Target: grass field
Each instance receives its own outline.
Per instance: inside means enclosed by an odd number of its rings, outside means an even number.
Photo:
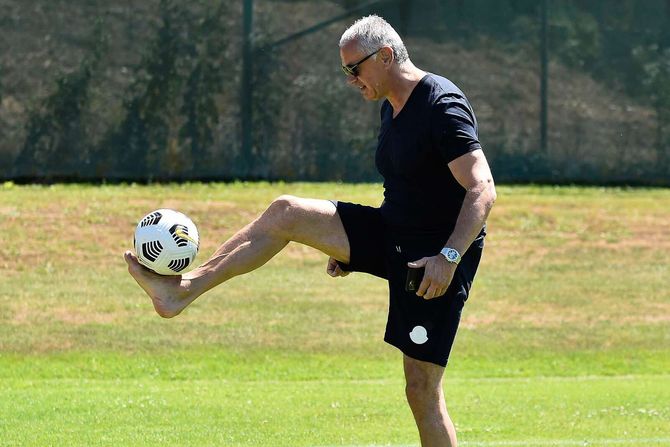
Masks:
[[[261,270],[232,280],[202,297],[176,319],[162,320],[126,271],[121,253],[130,246],[136,220],[157,207],[171,207],[186,212],[197,224],[202,238],[200,260],[204,260],[222,240],[260,213],[273,198],[284,193],[378,205],[381,195],[380,185],[304,184],[236,184],[143,186],[32,186],[0,185],[0,446],[194,445],[201,446],[417,446],[418,438],[404,395],[400,354],[382,341],[386,312],[386,283],[360,274],[334,279],[325,274],[326,256],[293,243]],[[445,377],[445,394],[463,446],[670,446],[670,190],[566,187],[498,187],[499,200],[491,215],[485,253]]]

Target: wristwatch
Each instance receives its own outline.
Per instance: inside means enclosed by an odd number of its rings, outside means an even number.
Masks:
[[[448,262],[456,264],[459,264],[461,257],[460,253],[455,249],[446,247],[441,250],[440,253],[442,255],[446,258]]]

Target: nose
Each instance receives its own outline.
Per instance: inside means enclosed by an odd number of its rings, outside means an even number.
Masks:
[[[346,77],[346,81],[349,85],[353,85],[358,81],[358,77],[351,75],[347,75]]]

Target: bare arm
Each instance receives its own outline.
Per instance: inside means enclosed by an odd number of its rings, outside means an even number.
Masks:
[[[465,154],[449,163],[449,167],[456,180],[467,191],[458,217],[455,228],[445,247],[455,248],[462,256],[482,229],[496,198],[496,192],[490,168],[482,151],[478,150]],[[430,257],[426,257],[408,264],[411,268],[425,267],[425,274],[416,295],[429,299],[443,295],[451,282],[457,265],[447,261],[445,257],[440,254]]]
[[[462,256],[472,243],[484,225],[497,197],[494,183],[488,163],[482,151],[478,150],[464,155],[451,162],[449,167],[456,180],[467,191],[454,230],[445,247],[455,248]]]

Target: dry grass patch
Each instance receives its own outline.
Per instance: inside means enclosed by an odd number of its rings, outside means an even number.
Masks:
[[[119,332],[118,349],[129,349],[147,337],[145,325],[179,329],[180,345],[211,343],[226,345],[282,347],[297,343],[305,350],[327,350],[337,346],[379,349],[387,311],[387,283],[360,273],[336,280],[325,275],[327,256],[311,248],[293,243],[258,272],[234,280],[206,294],[177,319],[163,324],[148,300],[126,272],[121,253],[131,245],[133,228],[142,215],[158,207],[170,207],[187,212],[195,221],[203,235],[199,262],[204,260],[230,235],[257,216],[274,197],[292,190],[303,196],[324,196],[332,186],[299,184],[295,185],[218,186],[200,185],[177,187],[172,195],[168,187],[101,187],[75,186],[48,188],[16,187],[3,193],[0,218],[5,230],[13,236],[0,245],[0,266],[5,274],[0,285],[0,304],[5,311],[1,319],[21,334],[20,349],[74,349],[102,342],[97,339],[71,341],[78,333]],[[585,330],[606,325],[626,327],[668,325],[670,301],[666,278],[670,277],[670,209],[662,205],[670,200],[670,191],[564,189],[500,187],[499,200],[490,218],[487,246],[471,299],[463,315],[463,328],[509,331],[518,328],[537,328],[561,335],[568,327]],[[338,185],[335,195],[367,204],[378,196],[378,186]]]

